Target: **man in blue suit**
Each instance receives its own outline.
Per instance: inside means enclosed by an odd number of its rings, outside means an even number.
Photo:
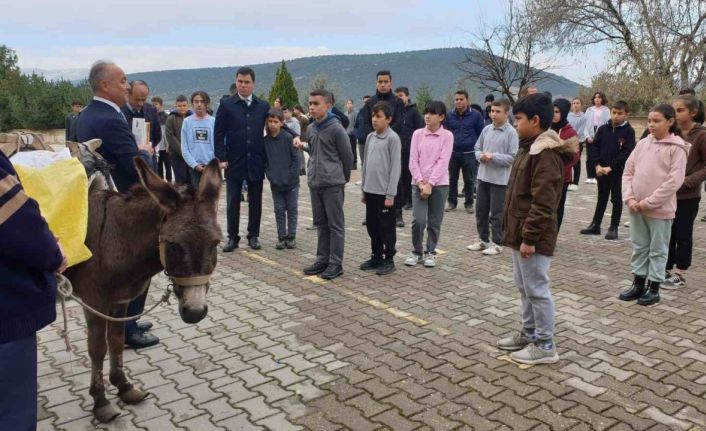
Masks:
[[[77,129],[79,141],[83,142],[97,138],[102,140],[102,144],[98,151],[111,166],[111,175],[119,192],[124,193],[140,181],[132,159],[138,155],[151,165],[153,149],[150,144],[138,145],[120,107],[126,103],[129,86],[126,75],[120,67],[110,61],[97,61],[92,67],[89,74],[89,83],[95,96],[79,117]],[[148,322],[129,321],[126,325],[126,344],[134,348],[145,347],[157,344],[160,340],[155,336],[145,332],[153,326]],[[148,287],[143,294],[131,302],[128,308],[128,315],[135,315],[143,312]]]

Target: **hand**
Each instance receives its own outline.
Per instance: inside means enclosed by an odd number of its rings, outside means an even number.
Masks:
[[[489,152],[485,152],[487,153],[483,153],[482,158],[483,156],[485,157],[485,161],[492,161],[493,157],[493,154]]]
[[[612,168],[610,167],[604,167],[603,170],[603,174],[606,175],[610,174],[612,172]]]
[[[295,137],[293,140],[293,144],[294,148],[301,150],[304,146],[303,142],[301,141],[300,137]]]
[[[632,213],[639,213],[642,209],[639,203],[638,202],[634,202],[629,205],[629,211]]]
[[[202,173],[205,169],[205,165],[201,164],[199,164],[194,168],[196,172]]]
[[[528,258],[532,256],[535,252],[535,246],[530,246],[526,244],[523,242],[520,247],[520,252],[522,257],[524,258]]]
[[[593,138],[587,137],[586,142],[587,144],[591,144],[593,142]]]
[[[55,272],[62,273],[67,269],[68,265],[67,257],[62,245],[61,244],[58,237],[54,237],[57,242],[58,247],[62,257],[62,262],[60,266]]]
[[[384,204],[384,206],[388,208],[392,208],[394,204],[394,200],[392,199],[385,199]]]
[[[361,203],[366,204],[366,199],[364,194],[362,195],[361,196]]]
[[[219,165],[221,169],[227,169],[228,167],[228,162],[220,162]]]
[[[146,151],[149,155],[153,155],[154,153],[154,149],[150,143],[148,143],[146,144],[138,145],[138,151]]]

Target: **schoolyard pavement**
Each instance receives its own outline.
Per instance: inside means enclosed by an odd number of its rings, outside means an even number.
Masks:
[[[397,272],[384,278],[358,270],[358,265],[369,256],[369,239],[361,221],[364,214],[357,187],[352,182],[346,186],[346,245],[343,276],[331,282],[304,276],[300,269],[314,261],[316,233],[304,228],[312,223],[307,187],[301,184],[298,249],[275,251],[276,233],[270,195],[266,190],[260,252],[244,248],[220,256],[208,296],[209,315],[195,326],[182,323],[174,305],[158,307],[149,318],[162,342],[153,348],[125,351],[125,367],[131,381],[153,395],[137,406],[118,405],[124,414],[106,426],[93,421],[88,387],[90,376],[83,311],[73,302],[69,304],[70,353],[60,336],[61,318],[39,333],[39,430],[133,430],[290,430],[463,429],[490,430],[695,430],[706,429],[706,223],[696,222],[694,263],[684,290],[663,292],[661,304],[647,308],[615,299],[619,291],[630,285],[628,228],[621,227],[618,242],[577,234],[590,221],[595,201],[595,186],[580,184],[580,190],[569,194],[566,216],[551,271],[552,289],[557,308],[556,340],[561,359],[556,365],[524,367],[511,363],[494,346],[496,339],[519,329],[519,297],[513,283],[510,252],[488,257],[465,250],[465,246],[476,240],[475,218],[461,210],[445,214],[437,268],[405,267],[401,262],[410,249],[411,212],[405,211],[406,228],[398,230]],[[158,300],[167,281],[161,275],[153,281],[149,302]],[[225,199],[221,199],[220,220],[225,231]],[[115,389],[106,381],[112,402],[117,403]]]

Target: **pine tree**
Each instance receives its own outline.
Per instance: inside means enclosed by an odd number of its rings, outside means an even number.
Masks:
[[[281,97],[284,105],[287,106],[293,106],[298,103],[298,94],[291,75],[288,71],[284,60],[283,59],[276,72],[275,80],[270,91],[268,100],[271,105],[273,104],[276,97]]]
[[[415,100],[418,109],[422,115],[424,115],[424,111],[428,102],[432,101],[432,93],[431,88],[427,83],[422,83],[416,91]]]

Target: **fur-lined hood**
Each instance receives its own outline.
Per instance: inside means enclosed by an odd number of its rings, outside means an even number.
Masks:
[[[574,157],[575,153],[579,151],[579,139],[575,136],[565,140],[560,139],[559,134],[553,130],[550,129],[539,135],[531,145],[529,152],[530,155],[536,155],[548,149],[558,152],[563,161],[571,161]]]

